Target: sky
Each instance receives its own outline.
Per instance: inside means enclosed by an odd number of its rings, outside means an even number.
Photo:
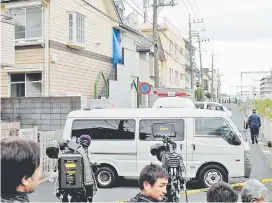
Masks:
[[[192,20],[203,19],[205,24],[192,24],[192,30],[199,31],[205,27],[205,31],[201,31],[200,35],[202,39],[208,38],[209,42],[202,43],[203,50],[202,54],[203,62],[203,68],[211,68],[211,54],[213,50],[215,54],[214,68],[219,68],[222,83],[221,92],[228,94],[235,94],[237,90],[237,86],[241,85],[241,72],[268,71],[272,68],[272,56],[271,52],[272,44],[272,0],[174,0],[178,4],[173,7],[164,7],[159,14],[159,23],[165,18],[178,28],[184,37],[188,37],[189,28],[188,24],[189,20],[189,11]],[[129,14],[132,10],[129,4],[137,10],[143,16],[142,5],[142,0],[125,0],[124,3],[126,10],[126,14]],[[263,73],[259,75],[247,74],[243,76],[243,85],[251,86],[253,84],[258,85],[260,77],[264,77]],[[152,22],[152,7],[149,10],[149,21]],[[139,22],[142,22],[142,18],[140,15]],[[149,0],[151,5],[154,0]],[[140,5],[138,9],[135,5]],[[171,0],[165,0],[166,2]]]

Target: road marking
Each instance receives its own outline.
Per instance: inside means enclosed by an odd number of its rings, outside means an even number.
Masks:
[[[267,150],[263,150],[261,151],[265,154],[271,154],[271,151]]]

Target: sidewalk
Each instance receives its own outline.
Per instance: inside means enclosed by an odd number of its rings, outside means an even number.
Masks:
[[[268,143],[265,139],[264,137],[259,137],[259,140],[258,138],[259,143],[258,143],[260,148],[264,155],[267,161],[271,168],[272,171],[272,148],[268,147],[267,144]]]

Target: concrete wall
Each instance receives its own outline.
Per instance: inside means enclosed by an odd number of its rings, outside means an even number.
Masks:
[[[15,98],[1,98],[1,119],[2,119],[8,122],[20,122],[22,128],[31,128],[37,126],[39,131],[43,131],[58,130],[63,128],[65,124],[66,119],[69,112],[80,109],[81,107],[81,97],[49,97]]]

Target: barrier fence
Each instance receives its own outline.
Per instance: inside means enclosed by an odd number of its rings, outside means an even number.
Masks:
[[[37,127],[22,129],[20,129],[20,123],[14,122],[16,123],[1,123],[0,127],[1,131],[1,139],[8,136],[17,136],[23,139],[30,140],[39,143],[41,155],[40,160],[41,160],[41,164],[42,178],[47,177],[52,174],[53,170],[56,168],[57,164],[57,160],[49,159],[49,158],[46,154],[46,148],[48,144],[52,141],[62,138],[63,130],[51,131],[38,131]]]

